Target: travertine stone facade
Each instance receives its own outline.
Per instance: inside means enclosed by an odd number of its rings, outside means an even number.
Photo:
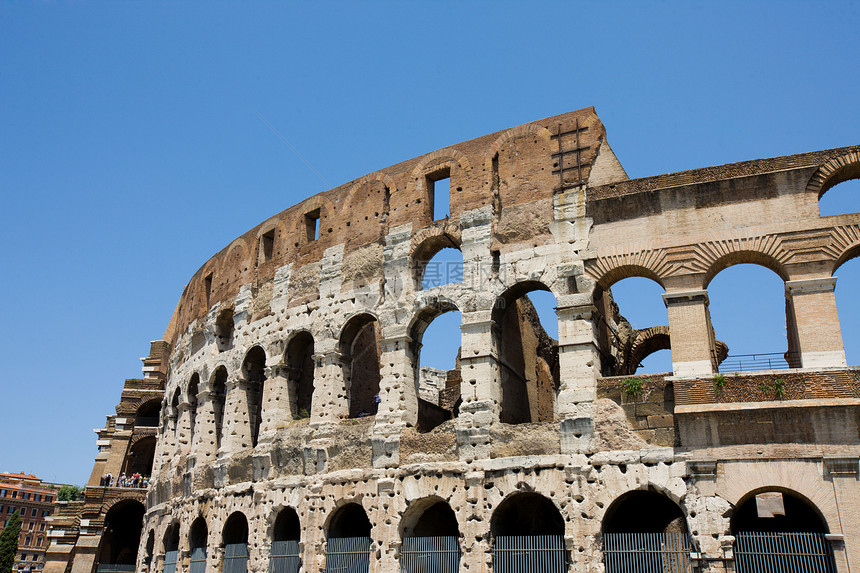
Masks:
[[[858,484],[860,372],[846,365],[834,298],[835,270],[860,252],[860,213],[820,218],[817,199],[834,183],[860,175],[860,146],[629,180],[606,140],[605,130],[592,107],[481,137],[381,170],[295,205],[242,235],[203,265],[187,285],[165,335],[170,354],[154,467],[137,562],[138,571],[163,571],[167,552],[179,550],[179,570],[189,571],[192,547],[207,547],[206,571],[221,571],[225,544],[247,523],[249,570],[266,571],[277,518],[285,509],[298,515],[302,571],[323,571],[330,538],[344,537],[337,511],[360,508],[370,521],[370,572],[398,572],[404,536],[430,526],[422,517],[443,501],[455,519],[461,550],[460,571],[492,571],[494,538],[516,521],[508,518],[522,500],[547,509],[544,526],[558,518],[571,571],[604,571],[603,531],[628,492],[649,492],[670,501],[682,517],[671,525],[692,535],[694,564],[702,571],[733,571],[733,516],[759,492],[778,491],[805,501],[820,516],[840,572],[860,567],[860,490]],[[780,394],[715,392],[714,373],[727,352],[711,324],[707,287],[718,271],[737,263],[755,263],[771,269],[786,282],[789,380],[779,382]],[[437,315],[455,308],[461,312],[459,368],[434,393],[420,390],[419,357],[424,330]],[[663,286],[669,324],[619,337],[623,321],[612,309],[610,286],[629,276],[647,276]],[[674,372],[644,379],[642,395],[620,390],[633,360],[669,345]],[[421,289],[426,262],[444,247],[456,247],[463,255],[462,281]],[[558,341],[531,324],[523,295],[534,290],[549,290],[557,301]],[[450,217],[433,221],[434,183],[450,177]],[[767,389],[778,374],[763,372],[757,385]],[[791,419],[801,430],[785,433]]]

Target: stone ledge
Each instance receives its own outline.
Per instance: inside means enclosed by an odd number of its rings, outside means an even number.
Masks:
[[[860,406],[860,398],[834,398],[830,399],[809,399],[778,401],[718,403],[675,406],[675,414],[680,415],[698,413],[746,410],[757,410],[787,408],[832,407]]]

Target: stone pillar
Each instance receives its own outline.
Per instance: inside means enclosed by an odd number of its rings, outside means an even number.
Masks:
[[[488,571],[488,565],[490,545],[489,534],[491,512],[487,511],[485,505],[484,472],[477,471],[464,474],[466,507],[460,510],[453,508],[458,515],[462,537],[462,550],[460,566],[460,571]]]
[[[314,377],[315,382],[314,395],[311,408],[310,427],[312,433],[304,450],[304,460],[305,474],[324,473],[328,456],[327,446],[339,421],[348,417],[349,407],[349,399],[346,387],[347,369],[351,367],[351,360],[335,349],[314,355],[315,370]]]
[[[596,381],[600,371],[600,356],[597,340],[597,332],[594,320],[596,309],[592,304],[575,306],[561,307],[557,309],[559,332],[559,369],[561,374],[560,387],[557,402],[557,413],[561,426],[561,443],[562,453],[589,453],[592,448],[594,433],[594,403],[596,399],[597,385]]]
[[[188,453],[190,446],[191,418],[192,413],[190,409],[190,405],[187,401],[183,401],[178,405],[177,412],[177,420],[175,428],[175,451],[177,454],[182,453]]]
[[[272,443],[279,427],[283,427],[287,422],[292,419],[291,400],[288,375],[289,370],[285,364],[279,364],[266,368],[262,392],[261,418],[258,437],[258,445]]]
[[[195,455],[198,461],[204,464],[214,461],[218,448],[215,421],[215,406],[214,402],[216,398],[210,390],[205,389],[198,392],[198,411],[196,416],[195,433],[190,452]]]
[[[846,367],[846,360],[838,318],[834,292],[837,277],[818,278],[786,281],[785,292],[787,308],[796,328],[788,337],[796,341],[797,347],[790,349],[799,352],[799,361],[790,355],[789,365],[808,368]],[[792,358],[798,363],[792,364]]]
[[[668,311],[670,339],[674,376],[710,376],[715,370],[714,338],[708,308],[709,302],[706,289],[680,292],[667,292],[662,295]]]
[[[857,518],[860,513],[860,484],[858,484],[858,475],[860,471],[857,458],[833,458],[824,458],[824,465],[825,475],[832,483],[841,523],[841,532],[831,531],[831,535],[827,536],[833,550],[837,572],[846,573],[850,571],[849,564],[860,564],[860,522]]]
[[[460,456],[464,461],[490,458],[490,445],[489,426],[499,420],[501,401],[501,386],[498,360],[497,337],[494,332],[495,326],[489,311],[462,312],[461,375],[461,396],[462,400],[457,421],[457,436]]]
[[[222,437],[218,455],[220,460],[251,446],[251,438],[248,407],[248,383],[242,378],[234,376],[228,379],[226,386],[226,397],[222,425]]]
[[[380,362],[380,400],[372,434],[373,454],[373,467],[397,467],[399,463],[399,447],[401,430],[408,425],[416,426],[418,413],[418,391],[410,348],[412,340],[405,332],[380,340],[381,351]]]

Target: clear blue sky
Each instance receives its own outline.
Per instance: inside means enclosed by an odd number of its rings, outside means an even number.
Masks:
[[[32,472],[46,479],[84,483],[96,453],[94,433],[118,403],[123,379],[138,376],[151,340],[160,338],[185,283],[201,264],[239,235],[275,213],[311,195],[364,174],[444,146],[532,120],[592,105],[607,127],[609,141],[631,177],[860,143],[859,7],[857,2],[650,2],[487,2],[240,3],[152,2],[3,3],[0,7],[0,229],[4,246],[2,292],[5,332],[0,350],[2,397],[0,470]],[[860,281],[856,260],[840,274],[840,311],[847,317]],[[781,345],[782,286],[770,282],[768,293],[777,308],[776,345]],[[257,113],[277,128],[322,176],[316,174],[266,126]],[[858,310],[847,325],[858,364]],[[738,301],[729,301],[720,312],[731,315]],[[851,211],[860,210],[856,187]]]

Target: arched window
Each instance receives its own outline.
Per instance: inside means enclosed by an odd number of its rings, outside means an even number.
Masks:
[[[380,364],[379,360],[380,354],[378,324],[374,316],[367,314],[361,314],[350,319],[342,331],[340,342],[341,352],[348,364],[344,370],[346,379],[345,384],[349,401],[348,417],[355,418],[376,415],[379,402]]]
[[[300,521],[294,508],[286,507],[279,512],[274,525],[269,568],[270,573],[297,573],[301,565],[300,549],[299,545],[301,534]]]
[[[163,573],[175,573],[177,569],[177,565],[179,552],[179,523],[174,523],[167,528],[163,541],[165,554],[164,561]]]
[[[144,510],[144,506],[140,502],[132,500],[119,501],[108,510],[98,552],[98,566],[97,571],[113,571],[122,570],[121,566],[135,566],[137,561],[137,553],[141,539]]]
[[[128,453],[124,464],[123,471],[127,476],[132,476],[137,473],[143,476],[150,476],[152,471],[156,444],[156,438],[153,436],[147,436],[135,441]]]
[[[239,512],[234,512],[227,520],[224,527],[222,536],[224,548],[224,555],[222,567],[222,573],[247,573],[248,551],[248,525],[247,520],[243,513]]]
[[[555,298],[543,284],[533,282],[519,284],[509,289],[497,300],[493,313],[493,318],[496,328],[501,388],[500,422],[511,424],[552,421],[555,417],[555,398],[559,387],[558,324],[554,309],[556,305]]]
[[[568,560],[564,546],[564,521],[557,507],[548,498],[536,493],[519,493],[506,498],[493,512],[490,525],[492,537],[493,569],[495,573],[513,573],[521,571],[545,571],[551,573],[561,573],[567,570]]]
[[[151,567],[152,563],[152,559],[154,552],[155,534],[154,530],[150,530],[147,536],[147,540],[145,548],[144,564],[147,570]]]
[[[363,507],[356,503],[348,503],[335,511],[330,520],[327,530],[327,543],[325,565],[326,573],[332,573],[340,571],[368,571],[371,543],[371,524]]]
[[[459,528],[455,514],[447,502],[434,498],[427,498],[413,502],[404,516],[401,526],[402,545],[401,558],[401,570],[405,573],[422,573],[426,571],[458,571],[460,558]]]
[[[418,389],[418,402],[417,431],[427,432],[456,417],[459,411],[461,378],[460,373],[461,314],[454,304],[440,302],[418,314],[411,330],[413,361]]]
[[[312,402],[314,387],[314,341],[312,335],[307,332],[300,332],[291,339],[287,347],[285,361],[289,369],[289,390],[291,411],[293,419],[300,419],[309,418],[311,414]]]
[[[460,240],[444,232],[427,238],[413,251],[411,259],[412,270],[416,290],[423,290],[447,284],[463,282],[463,258],[460,248]]]
[[[860,212],[860,179],[850,179],[827,188],[824,193],[819,199],[819,211],[821,216],[830,216],[855,213]],[[856,173],[860,174],[860,164],[855,164],[854,169]],[[860,175],[855,175],[855,177],[860,177]]]
[[[623,495],[613,502],[607,510],[603,520],[604,557],[607,573],[621,573],[654,571],[692,571],[689,557],[691,545],[683,512],[675,503],[665,496],[653,491],[637,490]]]
[[[161,404],[159,400],[155,399],[143,403],[139,407],[136,413],[135,422],[135,427],[158,427],[159,423],[159,412]]]
[[[595,305],[598,311],[595,319],[598,325],[598,336],[601,353],[601,372],[607,376],[622,376],[635,374],[672,372],[672,363],[667,311],[662,299],[663,287],[652,279],[639,276],[633,276],[618,281],[609,287],[595,289]]]
[[[222,437],[223,417],[225,408],[226,392],[226,386],[228,375],[226,368],[220,365],[215,371],[210,382],[210,397],[213,413],[213,427],[214,432],[213,439],[208,443],[211,449],[214,445],[214,450],[213,454],[220,449]]]
[[[189,405],[189,434],[188,441],[189,445],[193,445],[196,431],[198,402],[199,382],[199,375],[195,372],[191,378],[188,388],[187,393]]]
[[[207,547],[208,529],[205,520],[201,515],[194,520],[191,526],[189,534],[189,546],[191,555],[188,573],[205,573],[207,558]]]
[[[170,416],[172,420],[174,439],[175,441],[177,439],[180,433],[179,408],[181,397],[181,392],[179,388],[177,388],[173,395],[170,408]]]
[[[243,363],[242,372],[247,385],[248,420],[250,432],[251,446],[256,446],[258,442],[259,432],[262,416],[262,401],[265,378],[266,354],[260,346],[254,346],[247,354]]]
[[[754,573],[765,570],[780,571],[819,571],[827,573],[836,573],[831,546],[825,537],[828,532],[827,525],[815,507],[793,492],[770,490],[764,490],[750,496],[736,507],[731,519],[731,530],[736,539],[734,551],[737,573]]]

